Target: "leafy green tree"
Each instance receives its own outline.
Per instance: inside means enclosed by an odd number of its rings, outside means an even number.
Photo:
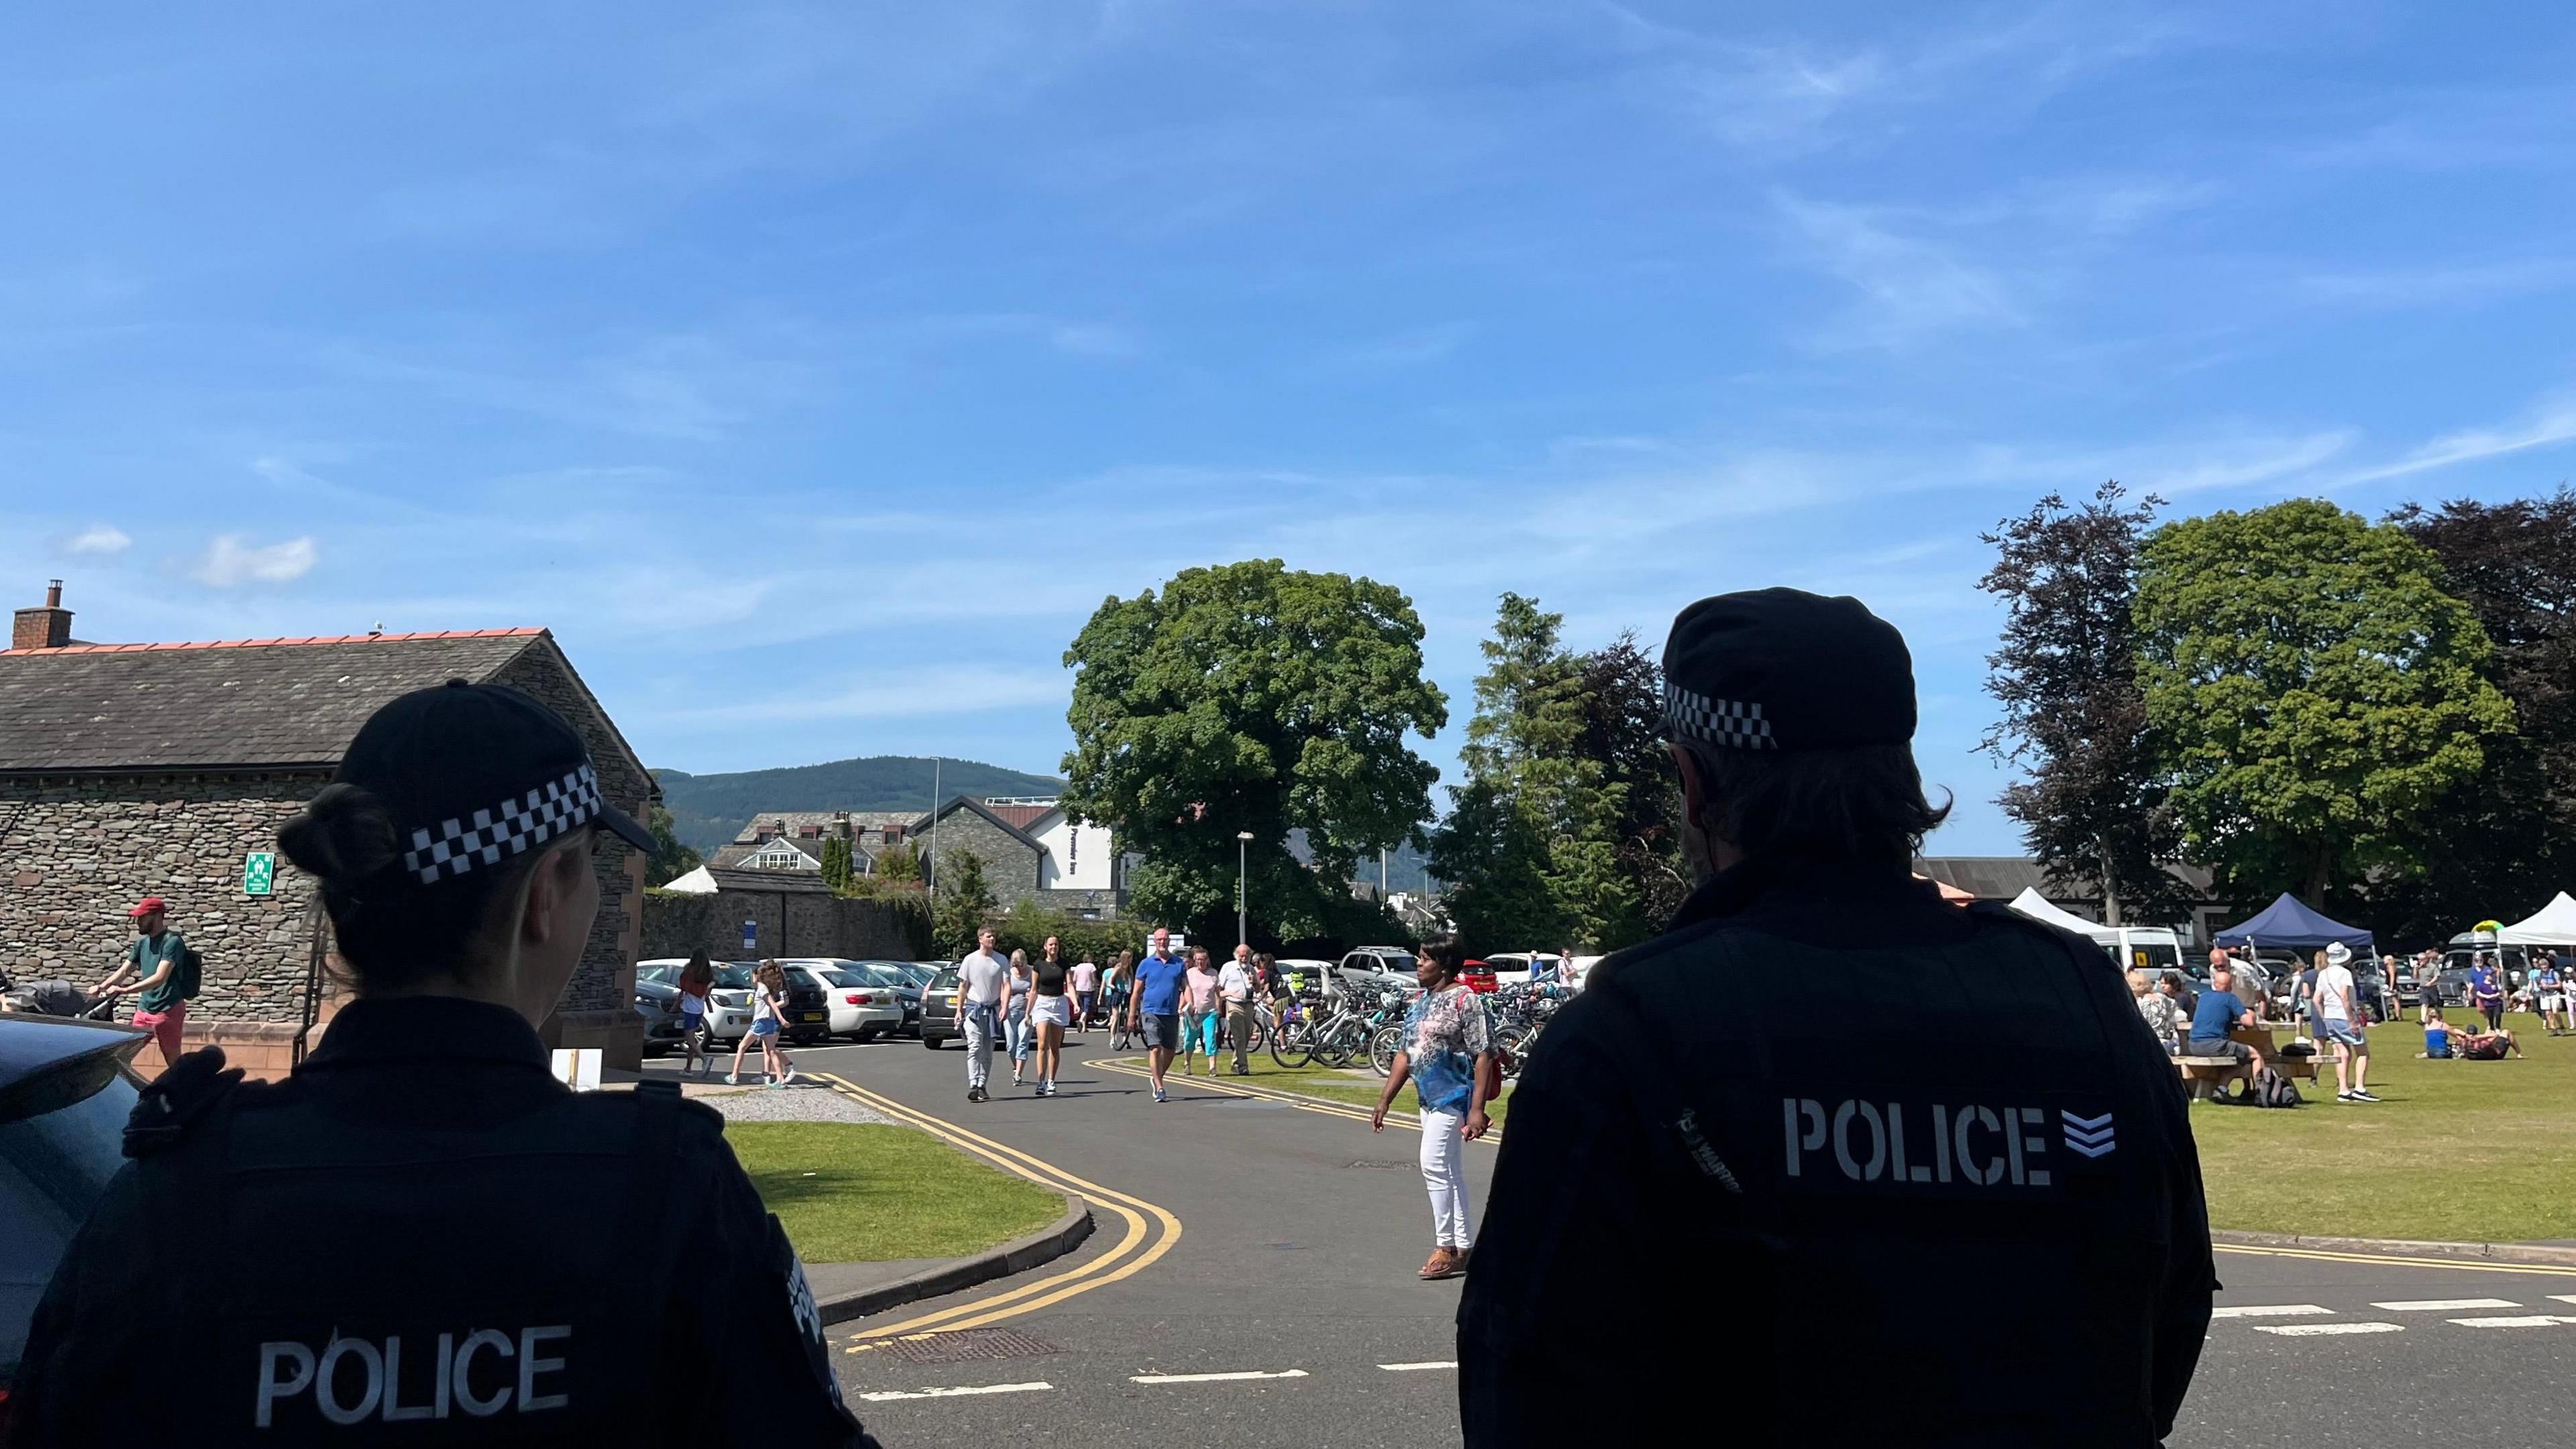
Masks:
[[[1405,744],[1409,733],[1428,739],[1447,722],[1445,697],[1422,676],[1422,625],[1409,599],[1388,585],[1338,574],[1289,571],[1276,559],[1184,570],[1160,592],[1104,601],[1063,656],[1077,674],[1068,716],[1076,747],[1065,758],[1064,808],[1074,818],[1107,824],[1144,860],[1129,878],[1138,914],[1186,926],[1194,942],[1233,943],[1238,832],[1249,832],[1249,901],[1260,942],[1321,934],[1359,858],[1407,839],[1430,814],[1428,791],[1438,772]],[[1313,865],[1301,864],[1286,846],[1290,830],[1303,830]]]
[[[1602,951],[1616,950],[1660,935],[1695,885],[1680,844],[1681,797],[1678,776],[1665,745],[1661,667],[1629,631],[1608,646],[1580,658],[1585,719],[1576,751],[1601,766],[1603,785],[1617,792],[1612,834],[1620,877],[1630,888],[1625,910],[1606,913],[1600,934],[1588,943]]]
[[[2487,742],[2487,765],[2473,782],[2455,790],[2424,832],[2424,870],[2372,879],[2363,915],[2372,928],[2406,938],[2443,938],[2487,916],[2515,917],[2539,906],[2576,876],[2576,568],[2576,492],[2563,486],[2550,496],[2488,504],[2458,499],[2433,510],[2408,504],[2389,518],[2442,560],[2446,587],[2473,610],[2493,645],[2488,675],[2515,706],[2516,731]]]
[[[855,874],[854,859],[851,843],[846,839],[836,836],[825,839],[822,844],[820,866],[822,879],[837,892],[846,893],[850,888]]]
[[[1640,916],[1635,876],[1623,867],[1618,848],[1627,787],[1613,779],[1609,764],[1584,749],[1593,714],[1584,661],[1561,647],[1562,615],[1543,612],[1532,599],[1506,592],[1500,601],[1494,635],[1480,646],[1489,667],[1476,683],[1476,708],[1461,755],[1468,781],[1452,790],[1452,815],[1431,838],[1432,870],[1453,884],[1446,905],[1472,950],[1548,949],[1574,938],[1591,944],[1624,932]]]
[[[900,843],[889,847],[876,858],[873,874],[882,880],[920,884],[923,878],[919,854],[910,843]]]
[[[2284,885],[2321,904],[2330,885],[2381,866],[2411,867],[2429,817],[2449,790],[2475,778],[2487,761],[2485,742],[2513,728],[2513,705],[2481,674],[2491,649],[2469,607],[2442,590],[2438,560],[2400,528],[2369,523],[2322,500],[2293,500],[2246,513],[2224,512],[2164,526],[2145,542],[2134,613],[2140,687],[2186,844],[2244,899]]]
[[[2146,727],[2148,709],[2138,681],[2134,608],[2141,545],[2159,499],[2124,507],[2124,489],[2110,481],[2074,509],[2054,492],[1983,538],[1999,555],[1979,587],[2006,601],[2007,615],[1999,648],[1989,656],[1988,690],[2003,707],[2003,718],[1986,735],[1979,748],[2028,772],[2004,790],[1998,802],[2022,826],[2025,845],[2057,881],[2097,883],[2110,924],[2177,918],[2188,893],[2164,865],[2180,845]]]
[[[676,837],[674,812],[656,803],[649,811],[648,825],[655,845],[648,859],[647,885],[657,887],[700,867],[704,861],[698,852],[684,844]]]
[[[978,933],[997,903],[985,878],[983,862],[973,851],[960,848],[943,851],[937,863],[936,889],[932,913],[932,939],[938,951],[958,957],[974,949]]]

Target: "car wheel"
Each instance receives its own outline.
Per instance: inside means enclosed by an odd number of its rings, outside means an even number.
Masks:
[[[927,1049],[935,1051],[939,1049],[942,1043],[941,1038],[924,1033],[921,1038],[921,1044]]]
[[[872,1043],[878,1039],[881,1034],[881,1028],[874,1026],[867,1026],[860,1029],[853,1034],[856,1042],[863,1044]]]
[[[823,1040],[829,1033],[816,1032],[809,1029],[792,1033],[789,1040],[799,1046],[811,1046]]]

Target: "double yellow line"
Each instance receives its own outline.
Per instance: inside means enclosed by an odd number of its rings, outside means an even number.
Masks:
[[[1189,1085],[1239,1097],[1278,1101],[1304,1111],[1368,1124],[1373,1120],[1370,1110],[1282,1090],[1253,1086],[1238,1079],[1184,1077]],[[1091,1060],[1087,1066],[1150,1080],[1150,1071],[1133,1058]],[[1419,1114],[1389,1110],[1388,1122],[1419,1127]],[[1503,1129],[1496,1123],[1478,1141],[1498,1146]]]
[[[2220,1243],[2213,1245],[2215,1252],[2332,1262],[2360,1263],[2446,1270],[2520,1275],[2576,1277],[2576,1266],[2519,1263],[2419,1256],[2408,1256],[2316,1249],[2276,1247]]]
[[[1124,1223],[1123,1237],[1111,1250],[1080,1266],[996,1294],[885,1325],[861,1328],[849,1353],[865,1352],[890,1339],[977,1328],[1030,1313],[1131,1276],[1164,1257],[1182,1236],[1181,1222],[1164,1208],[1083,1179],[1031,1155],[895,1101],[831,1073],[817,1073],[832,1089],[896,1120],[922,1129],[960,1149],[1039,1185],[1082,1198],[1101,1211],[1116,1214]]]

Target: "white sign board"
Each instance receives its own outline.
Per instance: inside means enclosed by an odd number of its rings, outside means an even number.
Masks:
[[[602,1066],[602,1050],[595,1049],[558,1049],[551,1052],[551,1070],[556,1079],[564,1082],[577,1092],[597,1091],[600,1086]]]

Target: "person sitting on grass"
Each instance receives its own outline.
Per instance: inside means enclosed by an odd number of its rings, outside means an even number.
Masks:
[[[2426,1003],[2422,1009],[2425,1051],[2419,1054],[2419,1059],[2451,1059],[2453,1055],[2450,1030],[2439,1006]]]
[[[2510,1055],[2518,1058],[2524,1056],[2514,1033],[2509,1029],[2499,1027],[2492,1031],[2482,1032],[2472,1029],[2458,1033],[2452,1042],[2455,1056],[2468,1060],[2501,1060]]]

